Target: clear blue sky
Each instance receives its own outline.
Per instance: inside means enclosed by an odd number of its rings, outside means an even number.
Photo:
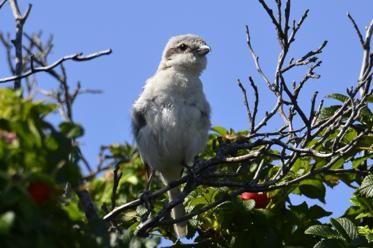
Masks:
[[[54,34],[55,46],[50,62],[62,56],[77,52],[88,53],[109,48],[113,48],[113,54],[90,62],[78,63],[70,62],[66,64],[71,85],[80,79],[84,87],[101,89],[105,92],[100,95],[82,95],[75,105],[75,120],[84,125],[86,134],[82,140],[82,148],[91,163],[96,164],[99,145],[127,141],[132,142],[129,113],[132,103],[137,97],[146,79],[154,73],[158,65],[163,48],[170,36],[187,33],[194,33],[203,36],[212,49],[207,68],[202,77],[206,94],[212,107],[212,123],[237,130],[247,128],[247,122],[240,91],[236,84],[236,79],[241,78],[244,82],[250,74],[254,77],[262,94],[260,105],[262,111],[272,108],[273,99],[257,75],[245,42],[244,25],[248,24],[251,29],[253,44],[260,58],[265,71],[272,77],[279,49],[272,24],[257,1],[250,0],[220,1],[203,1],[191,0],[178,3],[172,0],[152,1],[78,1],[74,0],[56,1],[38,1],[21,1],[20,8],[24,10],[28,2],[34,5],[24,30],[30,32],[43,31],[45,35]],[[313,91],[318,90],[321,97],[333,92],[342,92],[348,87],[356,84],[362,55],[356,35],[346,16],[347,10],[352,13],[360,27],[367,25],[373,17],[373,0],[314,0],[312,1],[293,1],[293,17],[298,19],[306,8],[310,9],[309,17],[299,34],[292,56],[301,56],[306,52],[317,47],[326,39],[329,43],[322,57],[324,62],[318,71],[322,77],[308,85],[302,96],[302,104],[309,105],[309,100]],[[343,186],[327,195],[327,208],[341,214],[348,203],[349,191]],[[0,11],[0,30],[13,32],[15,25],[9,6],[5,5]],[[49,76],[37,76],[43,88],[54,88],[58,85]],[[0,63],[0,78],[8,75],[4,58]]]

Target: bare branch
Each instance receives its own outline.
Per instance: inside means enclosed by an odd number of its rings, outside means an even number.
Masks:
[[[307,9],[304,13],[301,18],[296,25],[294,20],[292,30],[292,32],[288,40],[288,44],[292,44],[290,43],[294,42],[296,34],[299,30],[307,17],[309,12],[309,9]]]
[[[259,94],[258,89],[252,78],[248,77],[255,96],[254,106],[250,106],[247,91],[239,79],[238,84],[243,94],[244,103],[250,124],[249,133],[244,135],[237,133],[237,137],[223,137],[217,139],[219,144],[213,145],[216,156],[205,160],[201,159],[196,160],[190,170],[181,178],[150,194],[149,199],[155,200],[171,189],[184,184],[184,190],[176,199],[164,205],[162,209],[147,219],[138,226],[137,233],[141,235],[146,234],[158,225],[169,225],[187,220],[195,216],[212,209],[246,191],[255,192],[265,192],[294,185],[305,179],[328,174],[341,174],[348,173],[360,175],[366,174],[371,168],[365,168],[359,171],[354,169],[332,168],[339,160],[348,156],[361,153],[365,149],[358,146],[363,137],[372,132],[359,119],[367,101],[368,90],[372,77],[373,56],[370,51],[370,44],[366,45],[373,32],[373,24],[368,27],[363,48],[368,57],[364,57],[363,64],[364,69],[359,78],[359,85],[348,90],[348,98],[334,113],[326,114],[322,112],[324,101],[317,102],[318,91],[311,96],[309,114],[301,104],[299,96],[306,82],[321,77],[314,71],[323,63],[316,55],[320,54],[327,45],[325,40],[319,47],[306,53],[298,59],[291,59],[288,64],[284,66],[290,48],[297,34],[308,15],[309,10],[305,11],[298,22],[293,22],[292,31],[289,25],[291,9],[291,0],[286,0],[286,5],[282,7],[282,1],[276,0],[277,17],[263,0],[259,1],[275,26],[282,49],[278,57],[274,80],[271,82],[263,71],[259,62],[259,58],[254,51],[248,26],[246,26],[246,41],[257,71],[259,75],[276,97],[276,102],[272,110],[265,113],[264,117],[256,125],[256,119],[259,103]],[[199,186],[206,186],[220,188],[229,188],[226,194],[219,199],[187,214],[181,218],[175,220],[167,218],[172,208],[183,203],[186,197]],[[110,221],[122,212],[146,203],[141,198],[115,208],[104,216],[104,221]],[[298,66],[309,66],[308,71],[299,79],[292,80],[292,85],[286,81],[284,73]],[[280,115],[284,122],[279,129],[275,123],[276,129],[263,131],[261,129],[273,120],[275,115]],[[295,171],[294,165],[302,159],[311,160],[309,167],[302,171]],[[352,129],[356,130],[356,136],[345,141],[346,134]],[[365,89],[366,93],[359,98],[357,95],[361,89]],[[324,166],[314,161],[326,161]],[[269,168],[272,173],[262,173]],[[248,177],[247,168],[251,172]],[[320,145],[325,147],[320,150]],[[358,127],[354,124],[359,123]]]
[[[249,127],[250,131],[253,127],[253,121],[254,123],[253,119],[248,102],[246,90],[239,79],[237,79],[238,86],[239,86],[242,92],[244,100],[244,104],[247,114],[249,123],[250,123]]]
[[[320,47],[315,50],[309,52],[305,55],[299,59],[295,61],[293,59],[291,62],[288,66],[282,69],[281,72],[284,73],[290,69],[291,69],[296,66],[300,66],[310,64],[308,63],[316,62],[317,60],[317,58],[312,56],[322,53],[323,49],[324,49],[328,42],[328,41],[325,40],[321,45]]]
[[[259,0],[260,3],[263,7],[272,21],[277,31],[279,37],[284,37],[284,32],[283,34],[282,28],[280,23],[275,17],[273,13],[273,10],[270,8],[268,6],[265,2],[264,0]]]
[[[258,72],[265,82],[270,90],[273,91],[273,87],[271,83],[261,68],[259,61],[259,57],[256,54],[252,46],[251,39],[251,38],[248,25],[246,25],[246,41],[251,54],[255,63],[256,68]]]
[[[0,79],[0,83],[4,83],[24,78],[36,73],[41,72],[46,72],[53,69],[58,66],[64,62],[69,60],[76,61],[86,61],[91,60],[98,57],[111,54],[112,50],[108,49],[109,50],[106,50],[90,54],[85,56],[81,53],[74,54],[66,56],[63,57],[56,61],[50,65],[41,67],[37,67],[33,69],[35,70],[30,70],[20,75],[13,76]]]
[[[0,4],[0,9],[4,6],[7,1],[8,0],[3,0]]]
[[[30,3],[24,15],[21,15],[18,5],[17,0],[9,0],[10,5],[13,13],[13,15],[16,21],[16,36],[13,42],[15,49],[15,70],[14,89],[18,89],[21,88],[21,81],[22,77],[20,77],[23,71],[23,66],[22,43],[23,31],[23,27],[31,10],[32,6]]]
[[[359,29],[354,19],[348,11],[347,15],[351,22],[358,36],[360,42],[362,46],[363,48],[365,43],[362,35],[362,34]]]
[[[258,89],[253,80],[252,77],[249,77],[249,80],[252,88],[253,88],[255,96],[254,108],[252,118],[252,122],[250,132],[253,133],[254,131],[256,119],[256,117],[258,110],[259,100],[259,96]]]

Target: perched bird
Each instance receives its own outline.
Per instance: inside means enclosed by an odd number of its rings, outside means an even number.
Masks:
[[[210,127],[210,107],[203,92],[203,87],[199,76],[205,68],[207,63],[206,55],[211,49],[201,37],[189,34],[172,37],[165,47],[158,69],[154,75],[146,81],[143,91],[137,101],[133,104],[132,113],[132,130],[145,166],[150,167],[151,171],[158,171],[165,185],[180,178],[184,167],[199,153],[204,149],[208,139],[208,131]],[[174,228],[178,238],[185,236],[187,232],[187,223],[175,223]],[[180,204],[172,209],[171,215],[175,220],[185,215],[184,205]],[[179,187],[168,191],[169,202],[176,198],[180,192]]]

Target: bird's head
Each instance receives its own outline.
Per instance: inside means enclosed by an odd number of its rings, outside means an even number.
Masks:
[[[172,37],[167,44],[164,50],[161,62],[159,66],[159,70],[163,70],[172,67],[178,70],[182,70],[189,71],[199,74],[203,71],[207,63],[206,54],[210,52],[210,48],[202,38],[196,35],[190,34],[185,35],[180,35]]]

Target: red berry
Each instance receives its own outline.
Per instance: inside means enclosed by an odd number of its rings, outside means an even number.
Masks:
[[[267,197],[266,193],[258,192],[243,192],[242,194],[241,192],[240,198],[244,200],[248,200],[250,199],[255,200],[255,208],[266,208],[267,204],[268,204],[270,199]]]
[[[35,203],[39,204],[39,205],[44,203],[50,198],[51,194],[51,188],[45,183],[41,181],[34,181],[27,187],[28,191],[31,195]]]

